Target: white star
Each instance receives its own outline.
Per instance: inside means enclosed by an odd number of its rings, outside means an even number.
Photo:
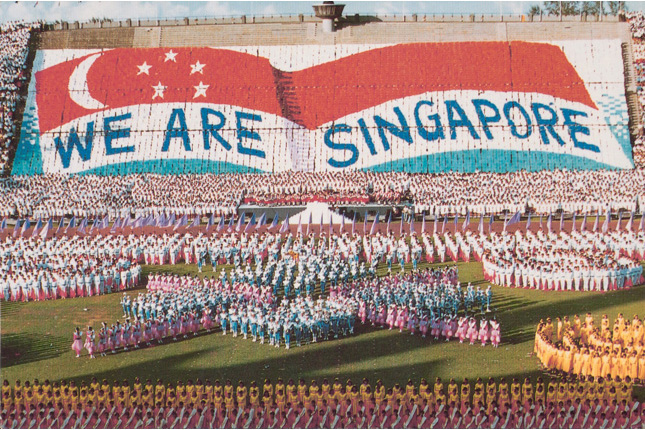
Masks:
[[[203,74],[203,70],[205,66],[205,64],[201,64],[198,60],[197,63],[189,66],[191,66],[191,75],[194,73],[198,73]]]
[[[138,71],[137,76],[141,74],[144,74],[149,75],[149,71],[152,66],[150,65],[146,65],[148,64],[144,61],[145,62],[141,65],[137,65],[138,69],[139,67],[139,73]]]
[[[155,91],[154,95],[153,95],[152,99],[154,99],[158,96],[161,98],[165,97],[164,96],[164,91],[168,88],[160,83],[162,82],[159,82],[158,85],[152,87]]]
[[[198,98],[196,97],[202,96],[206,97],[206,91],[209,87],[209,85],[206,85],[204,84],[200,81],[199,85],[194,87],[196,91],[196,92],[193,98]]]
[[[176,62],[175,56],[176,58],[177,54],[178,53],[174,53],[171,48],[170,52],[165,53],[166,58],[165,58],[164,62],[171,61]]]

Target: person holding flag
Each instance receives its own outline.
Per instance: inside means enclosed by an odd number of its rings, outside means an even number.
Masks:
[[[220,218],[220,220],[216,228],[216,232],[220,232],[224,227],[224,218],[223,214]]]
[[[16,238],[21,226],[20,221],[18,218],[16,221],[16,225],[15,223],[14,228],[12,235],[13,238]]]
[[[521,214],[520,211],[517,211],[505,224],[504,231],[506,231],[506,227],[514,224],[519,222],[521,218]]]
[[[240,233],[241,227],[244,223],[245,219],[245,212],[242,212],[241,216],[238,219],[237,226],[236,224],[235,231]]]
[[[214,224],[214,213],[212,213],[207,224],[205,232],[206,231],[207,233]]]
[[[527,233],[530,229],[531,223],[531,212],[529,211],[526,225],[525,230]]]
[[[75,226],[75,218],[73,215],[68,224],[65,228],[64,232],[67,233],[68,229],[70,228],[74,228]],[[63,220],[64,218],[61,218],[61,226],[63,222]],[[59,228],[60,230],[60,225]]]
[[[596,214],[596,216],[592,230],[594,233],[598,231],[599,219],[599,217],[600,211],[597,211]]]
[[[284,233],[288,231],[289,227],[289,216],[287,215],[283,222],[279,231],[279,233],[283,234]]]
[[[264,212],[261,216],[255,228],[256,230],[264,226],[266,222],[266,212]]]
[[[611,219],[611,210],[612,209],[608,208],[606,218],[602,226],[602,233],[604,233],[606,234],[609,228],[609,224]]]
[[[370,231],[370,236],[372,236],[375,234],[376,230],[376,226],[378,225],[379,221],[379,212],[377,212],[376,216],[372,224]]]
[[[188,223],[187,219],[187,215],[183,215],[180,219],[176,224],[173,229],[175,231],[182,227],[187,225]],[[143,219],[139,219],[138,224],[138,226],[136,220],[135,222],[135,227],[141,227],[143,223]]]
[[[271,230],[277,226],[279,221],[278,213],[276,211],[276,213],[273,220],[271,224],[268,228],[268,230]]]
[[[113,224],[111,230],[110,228],[110,233],[112,234],[116,233],[117,229],[120,228],[121,225],[124,220],[123,218],[117,218],[115,222]],[[158,225],[160,226],[163,225],[162,223]],[[163,221],[165,220],[160,220]]]
[[[40,236],[42,240],[46,240],[48,233],[52,230],[53,226],[52,219],[50,218],[45,225],[45,226],[40,233]]]
[[[40,229],[42,228],[42,218],[39,218],[37,223],[32,232],[31,237],[35,237]]]
[[[252,213],[251,219],[249,221],[244,230],[245,234],[246,233],[252,228],[256,225],[256,220],[255,213]]]
[[[176,217],[175,213],[172,213],[166,220],[166,222],[164,226],[167,228],[168,227],[174,226],[176,222]],[[133,226],[136,219],[134,221],[128,216],[126,216],[126,219],[124,225],[123,223],[123,227],[132,226]]]
[[[23,236],[26,231],[30,228],[30,222],[28,217],[27,217],[24,222],[21,229],[20,234],[21,238]]]
[[[549,215],[547,221],[547,229],[549,234],[552,233],[552,213],[549,213]]]
[[[585,210],[583,221],[581,226],[580,229],[581,232],[585,232],[586,231],[587,217],[587,213]]]
[[[466,216],[465,220],[462,226],[462,232],[465,232],[469,225],[470,221],[470,210],[468,210]]]
[[[200,217],[196,215],[191,223],[188,227],[188,229],[191,229],[199,227],[200,223]]]
[[[82,234],[86,234],[86,230],[85,230],[88,224],[88,218],[86,217],[84,217],[79,224],[79,225],[76,230],[76,232]]]

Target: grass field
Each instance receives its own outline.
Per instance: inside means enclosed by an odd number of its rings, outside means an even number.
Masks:
[[[110,380],[138,377],[171,381],[201,378],[258,381],[268,377],[319,379],[326,377],[382,379],[386,384],[403,383],[409,378],[417,381],[422,377],[457,378],[535,376],[540,373],[538,361],[532,354],[535,329],[540,318],[579,314],[591,312],[598,322],[604,312],[613,320],[620,311],[630,318],[634,313],[645,317],[645,285],[626,291],[605,293],[545,292],[494,287],[493,309],[502,326],[502,343],[499,348],[464,345],[454,342],[433,342],[418,336],[358,325],[356,336],[284,350],[223,335],[219,332],[167,344],[90,360],[87,356],[77,359],[70,348],[73,327],[99,326],[100,321],[111,323],[121,318],[120,293],[98,297],[30,303],[1,303],[1,378],[28,380],[36,378],[89,380],[93,376]],[[458,263],[460,280],[485,287],[480,263]],[[145,267],[143,275],[156,271],[196,273],[196,266]],[[203,275],[213,275],[208,267]]]

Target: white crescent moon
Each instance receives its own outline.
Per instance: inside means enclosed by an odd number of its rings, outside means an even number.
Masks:
[[[103,54],[99,53],[90,56],[80,63],[74,70],[70,77],[68,87],[70,98],[77,104],[83,108],[93,110],[102,109],[106,107],[103,103],[91,97],[88,86],[87,79],[87,74],[93,63]]]

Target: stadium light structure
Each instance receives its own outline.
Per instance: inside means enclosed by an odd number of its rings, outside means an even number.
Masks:
[[[323,32],[330,33],[335,31],[334,20],[340,17],[342,13],[345,6],[344,4],[336,4],[332,1],[324,1],[323,4],[313,5],[315,16],[322,19]]]

